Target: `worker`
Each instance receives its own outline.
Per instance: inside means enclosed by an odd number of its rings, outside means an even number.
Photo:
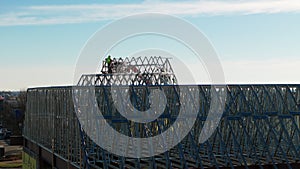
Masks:
[[[106,61],[108,69],[108,73],[112,73],[112,67],[111,62],[112,62],[110,54],[106,59],[105,61]]]

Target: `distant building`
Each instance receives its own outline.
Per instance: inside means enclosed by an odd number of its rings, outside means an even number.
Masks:
[[[8,104],[12,109],[16,109],[20,107],[19,106],[17,99],[14,97],[10,97],[9,99],[5,99],[5,101],[4,102]]]
[[[3,109],[3,103],[5,99],[1,94],[0,96],[0,113]]]

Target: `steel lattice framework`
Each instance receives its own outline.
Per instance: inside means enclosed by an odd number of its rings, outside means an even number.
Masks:
[[[108,64],[103,62],[102,74],[82,75],[76,87],[62,87],[34,88],[28,89],[24,134],[25,138],[35,143],[65,160],[80,168],[276,168],[300,168],[300,85],[274,85],[238,85],[218,86],[202,85],[180,86],[176,85],[176,78],[168,58],[152,57],[127,58],[113,61],[114,66],[108,71]],[[169,128],[177,120],[189,120],[177,118],[181,104],[179,87],[186,88],[190,91],[199,92],[199,98],[200,106],[195,124],[189,133],[180,143],[170,150],[162,154],[147,158],[127,158],[115,155],[103,149],[94,143],[85,133],[76,117],[72,94],[78,87],[82,91],[89,90],[91,86],[95,86],[94,92],[98,107],[103,114],[105,120],[117,131],[130,137],[146,138],[160,134]],[[163,114],[153,121],[146,123],[136,123],[125,118],[118,111],[112,99],[111,85],[117,85],[121,88],[128,88],[132,105],[139,110],[145,110],[149,108],[149,95],[151,90],[160,89],[166,94],[167,104]],[[207,118],[210,107],[212,101],[210,97],[213,92],[218,96],[222,97],[225,91],[227,93],[225,107],[220,123],[214,133],[206,142],[199,144],[198,139],[205,122],[212,120]],[[152,142],[143,143],[144,148],[153,147]],[[186,101],[193,103],[192,97],[183,96]],[[134,150],[132,145],[128,149]]]
[[[106,151],[91,141],[81,128],[75,114],[72,97],[72,87],[32,88],[28,90],[24,135],[26,139],[30,140],[51,151],[68,161],[81,168],[240,168],[299,168],[300,152],[300,85],[276,84],[272,85],[229,85],[225,87],[204,85],[192,86],[185,86],[192,89],[198,87],[200,105],[199,114],[194,126],[187,136],[176,146],[168,152],[149,158],[134,159],[117,156]],[[165,112],[154,122],[144,124],[134,123],[121,116],[114,108],[109,86],[99,86],[95,88],[95,92],[99,107],[104,113],[105,120],[118,131],[129,136],[142,137],[147,137],[158,134],[167,129],[178,116],[178,85],[153,85],[137,86],[131,85],[130,90],[132,103],[137,107],[143,108],[147,107],[147,96],[150,90],[159,88],[165,92],[168,102]],[[210,104],[210,92],[221,93],[227,91],[226,103],[222,118],[218,128],[208,140],[202,144],[198,144],[198,138],[207,116]]]
[[[149,57],[130,57],[132,58],[126,57],[125,59],[119,58],[118,60],[114,59],[113,60],[111,65],[112,73],[108,73],[108,67],[107,63],[103,60],[103,66],[101,70],[102,74],[92,74],[82,75],[78,82],[78,86],[96,86],[119,85],[157,85],[176,84],[177,80],[168,58],[164,58],[159,56],[153,56]]]

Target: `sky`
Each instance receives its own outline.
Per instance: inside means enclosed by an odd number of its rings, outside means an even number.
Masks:
[[[214,47],[222,64],[226,83],[256,84],[261,83],[300,83],[300,32],[300,1],[296,0],[255,0],[251,1],[239,0],[210,1],[206,0],[196,1],[120,1],[68,1],[64,0],[34,1],[0,0],[0,90],[25,90],[31,87],[46,86],[69,85],[73,84],[73,76],[76,63],[81,50],[92,35],[100,29],[110,23],[125,16],[142,13],[159,13],[173,15],[183,19],[192,24],[197,28],[207,37]],[[208,79],[200,77],[197,83],[209,83]],[[100,45],[98,50],[103,50]]]

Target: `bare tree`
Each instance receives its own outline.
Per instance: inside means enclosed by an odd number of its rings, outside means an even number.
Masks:
[[[19,110],[23,113],[20,115],[22,115],[18,120],[17,118],[17,123],[20,129],[20,133],[21,131],[22,133],[21,129],[22,130],[24,122],[25,116],[26,107],[27,97],[27,91],[20,91],[19,96],[18,94],[17,100],[19,108]]]
[[[26,106],[26,91],[21,91],[16,97],[14,102],[6,101],[8,100],[2,101],[1,101],[0,120],[3,124],[3,127],[5,127],[12,131],[14,133],[13,134],[17,135],[22,134],[23,121],[24,121]],[[22,115],[17,117],[17,112],[18,110],[18,115]]]

